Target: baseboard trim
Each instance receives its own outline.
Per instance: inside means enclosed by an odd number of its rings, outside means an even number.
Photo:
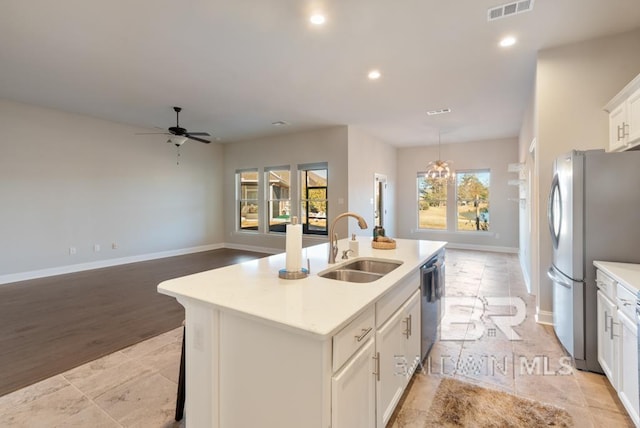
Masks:
[[[544,311],[540,311],[539,308],[536,313],[535,318],[536,322],[540,324],[548,325],[552,326],[553,324],[553,312]]]
[[[163,258],[189,254],[218,249],[225,248],[225,244],[211,244],[206,245],[181,249],[164,251],[160,252],[117,258],[96,261],[78,264],[62,266],[12,274],[0,275],[0,285],[16,282],[52,276],[108,267]]]
[[[256,252],[270,254],[277,254],[285,252],[281,249],[256,246],[239,244],[231,243],[225,243],[222,245],[226,248],[239,250]]]
[[[472,244],[456,243],[448,242],[445,248],[467,250],[486,251],[490,252],[507,253],[516,254],[520,251],[518,248],[510,247],[494,246],[478,245]]]

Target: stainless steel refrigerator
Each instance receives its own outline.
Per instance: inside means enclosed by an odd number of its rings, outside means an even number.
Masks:
[[[640,263],[640,152],[605,153],[599,150],[587,151],[573,151],[557,158],[554,163],[554,173],[548,203],[548,216],[553,248],[553,261],[548,273],[553,282],[553,319],[555,333],[564,347],[574,358],[578,369],[603,372],[597,360],[597,310],[594,260]]]

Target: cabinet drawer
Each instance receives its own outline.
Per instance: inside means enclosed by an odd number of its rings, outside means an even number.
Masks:
[[[375,332],[375,313],[372,305],[364,312],[351,322],[333,337],[333,372],[337,371],[360,347],[366,343],[369,338],[374,336]]]
[[[616,286],[617,282],[602,271],[598,269],[596,275],[596,284],[599,289],[603,292],[603,294],[615,302],[616,294]]]
[[[618,283],[616,291],[616,296],[617,296],[615,301],[617,305],[619,310],[632,320],[635,320],[635,311],[637,299],[636,295],[630,291],[622,285]]]
[[[378,326],[382,325],[403,303],[407,301],[420,286],[419,272],[414,272],[410,274],[397,285],[390,290],[380,299],[376,303],[376,317]]]

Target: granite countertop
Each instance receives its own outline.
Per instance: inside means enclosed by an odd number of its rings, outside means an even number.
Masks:
[[[397,248],[389,250],[373,249],[370,244],[371,238],[359,237],[359,256],[345,261],[340,260],[334,265],[328,265],[328,242],[303,249],[303,267],[310,260],[311,274],[306,278],[298,280],[279,279],[278,273],[285,265],[285,253],[165,281],[158,285],[158,292],[178,298],[182,304],[206,304],[222,311],[228,311],[302,333],[327,338],[334,334],[348,322],[404,278],[413,273],[433,255],[445,246],[446,242],[417,240],[397,239]],[[317,274],[329,269],[359,258],[378,258],[402,261],[402,265],[378,280],[368,283],[352,283],[323,278]],[[347,239],[338,241],[338,246],[341,251],[348,248]]]
[[[640,291],[640,264],[614,262],[600,261],[594,261],[593,263],[597,268],[602,270],[635,295],[638,295]]]

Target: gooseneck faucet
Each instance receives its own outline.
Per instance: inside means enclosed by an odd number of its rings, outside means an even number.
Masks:
[[[341,218],[349,216],[355,218],[358,222],[358,226],[362,229],[367,229],[368,225],[362,216],[352,212],[345,212],[335,217],[331,223],[329,233],[329,238],[330,240],[328,263],[332,264],[336,262],[336,257],[338,253],[337,238],[337,233],[334,233],[335,223]]]

